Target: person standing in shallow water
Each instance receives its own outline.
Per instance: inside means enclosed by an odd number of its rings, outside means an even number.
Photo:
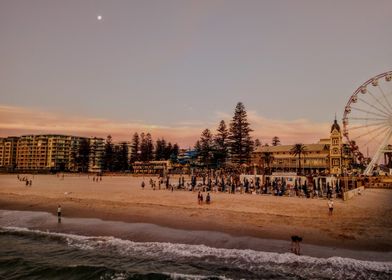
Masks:
[[[291,247],[291,252],[292,252],[297,255],[300,255],[300,242],[302,242],[302,237],[296,235],[292,235],[294,236],[291,236],[291,242],[292,240]]]
[[[58,215],[58,223],[61,223],[61,205],[58,205],[57,213]]]

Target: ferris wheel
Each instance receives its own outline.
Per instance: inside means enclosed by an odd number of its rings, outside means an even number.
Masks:
[[[392,70],[378,75],[370,79],[361,85],[351,96],[345,107],[343,117],[343,135],[346,137],[357,162],[367,166],[363,174],[368,175],[372,174],[374,167],[378,164],[381,159],[383,154],[392,152],[392,147],[390,144],[392,137]]]

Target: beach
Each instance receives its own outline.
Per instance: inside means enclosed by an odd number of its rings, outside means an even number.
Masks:
[[[32,187],[28,187],[18,180],[15,175],[0,175],[0,209],[9,210],[42,211],[56,214],[57,206],[61,204],[63,217],[96,218],[111,221],[149,223],[177,229],[214,231],[227,233],[236,236],[245,236],[289,241],[291,235],[303,236],[303,243],[347,249],[392,252],[392,194],[391,190],[367,189],[363,194],[345,202],[335,198],[333,216],[328,216],[327,199],[310,199],[294,197],[278,197],[270,195],[211,193],[212,204],[197,205],[197,192],[178,190],[165,190],[163,183],[160,190],[154,190],[148,185],[149,177],[117,176],[104,176],[102,181],[93,181],[92,176],[82,175],[67,175],[63,178],[55,175],[28,175],[33,181]],[[142,190],[141,183],[144,179],[146,187]],[[175,183],[179,180],[174,177],[171,182]]]
[[[388,279],[392,276],[391,190],[367,189],[360,195],[348,201],[334,200],[333,216],[329,218],[327,200],[252,194],[211,193],[212,204],[198,204],[197,197],[198,193],[187,190],[170,190],[149,187],[149,177],[117,176],[103,176],[101,180],[95,181],[92,176],[67,174],[63,177],[54,175],[19,175],[33,181],[29,187],[15,175],[0,175],[0,278],[9,279],[219,279]],[[292,235],[302,236],[300,256],[290,252]],[[61,222],[57,216],[57,205],[61,205]],[[145,189],[140,188],[143,180],[147,183]],[[176,184],[178,177],[172,177],[171,182]]]

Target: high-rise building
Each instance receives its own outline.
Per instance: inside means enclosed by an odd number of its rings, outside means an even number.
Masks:
[[[40,168],[44,169],[47,164],[46,156],[47,150],[47,141],[43,141],[44,139],[35,140],[37,138],[33,135],[24,135],[19,138],[17,143],[16,166],[16,170],[31,170]],[[35,156],[39,155],[38,158]]]
[[[100,138],[90,138],[65,135],[46,134],[42,135],[25,135],[18,137],[14,137],[0,138],[0,170],[13,171],[69,171],[74,172],[81,171],[100,172],[102,168],[102,161],[104,153],[104,139]]]
[[[120,149],[120,150],[124,148],[124,146],[126,147],[127,151],[127,159],[129,163],[131,159],[132,145],[133,144],[129,141],[122,141],[120,142],[114,143],[114,148]]]
[[[103,138],[98,138],[94,137],[89,139],[90,153],[89,160],[89,164],[88,171],[91,172],[101,172],[102,170],[102,163],[105,150],[105,143]]]
[[[72,140],[77,141],[84,138],[64,135],[24,135],[19,138],[17,146],[16,161],[16,170],[45,170],[64,171],[70,169],[71,155],[71,144]]]
[[[15,168],[16,164],[16,157],[17,147],[18,137],[9,137],[5,138],[0,138],[0,169],[7,170],[12,170]]]
[[[48,135],[25,135],[17,137],[0,138],[0,168],[8,170],[29,171],[79,171],[80,165],[78,162],[80,159],[79,151],[82,141],[90,142],[90,138],[64,135],[46,134]],[[86,157],[90,157],[90,152],[88,149]],[[100,154],[102,149],[94,152]],[[87,159],[87,164],[90,162]]]

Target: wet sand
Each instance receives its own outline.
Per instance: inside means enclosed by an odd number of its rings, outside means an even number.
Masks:
[[[56,222],[57,216],[50,213],[34,211],[0,210],[0,229],[6,230],[25,232],[27,228],[29,232],[49,233],[61,233],[99,239],[101,236],[119,238],[122,240],[130,240],[136,242],[160,242],[176,244],[203,245],[214,248],[237,249],[244,250],[249,249],[254,251],[273,252],[282,254],[291,252],[291,242],[287,240],[276,240],[245,236],[234,236],[226,233],[214,231],[189,230],[177,229],[146,223],[129,223],[118,221],[106,221],[94,218],[62,218],[60,223]],[[336,256],[360,260],[384,262],[392,260],[392,251],[388,252],[383,252],[343,249],[341,248],[314,245],[304,243],[300,246],[302,255],[320,258],[327,258]]]
[[[212,193],[212,204],[197,205],[197,192],[184,191],[152,190],[148,183],[148,177],[144,178],[146,186],[143,191],[140,186],[143,177],[120,176],[106,177],[100,182],[93,182],[91,176],[66,175],[64,180],[53,175],[41,175],[29,176],[33,181],[32,187],[26,187],[23,182],[18,181],[15,175],[0,175],[0,209],[38,211],[44,211],[56,214],[58,204],[62,204],[63,217],[98,218],[104,220],[130,222],[149,223],[176,229],[213,231],[226,233],[236,236],[245,236],[289,241],[292,234],[303,236],[303,243],[344,249],[374,251],[392,251],[392,190],[367,189],[363,194],[348,201],[335,200],[334,214],[332,218],[328,217],[327,199],[309,199],[293,197],[277,197],[266,195]],[[172,183],[177,183],[179,179],[173,178]]]

